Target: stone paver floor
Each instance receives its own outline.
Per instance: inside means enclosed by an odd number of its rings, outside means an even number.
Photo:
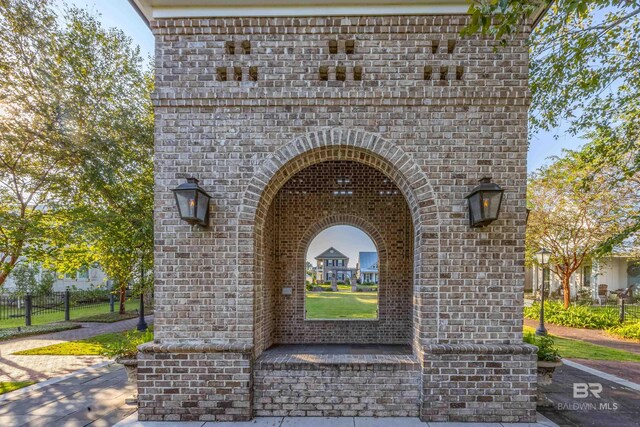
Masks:
[[[92,323],[82,323],[82,328],[48,334],[27,337],[0,343],[0,382],[11,381],[41,381],[60,376],[82,369],[106,360],[103,356],[38,356],[16,355],[12,354],[16,352],[64,342],[88,338],[105,333],[118,332],[134,329],[139,319],[135,318],[108,324]],[[147,316],[147,323],[152,324],[154,316]]]

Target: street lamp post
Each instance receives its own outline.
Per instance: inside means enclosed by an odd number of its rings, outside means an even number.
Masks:
[[[545,269],[548,265],[550,258],[551,252],[543,248],[543,249],[536,253],[536,257],[538,264],[542,266],[542,276],[541,299],[539,321],[539,325],[536,331],[536,335],[543,336],[547,336],[547,331],[544,324],[544,313],[545,291]]]
[[[140,267],[141,277],[140,298],[139,311],[139,320],[137,326],[138,331],[142,332],[147,330],[148,326],[145,320],[144,309],[144,291],[143,293],[144,285],[144,264],[143,257],[141,257],[141,263]]]

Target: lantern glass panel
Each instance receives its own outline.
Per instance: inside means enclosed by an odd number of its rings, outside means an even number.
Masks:
[[[206,222],[209,205],[209,201],[210,197],[200,191],[198,192],[197,209],[197,218],[199,222],[204,223]]]
[[[485,220],[493,220],[497,219],[502,196],[502,192],[498,191],[486,191],[482,193],[482,208],[483,212],[482,219]]]
[[[548,264],[550,259],[551,252],[547,251],[546,249],[542,249],[542,250],[536,253],[536,258],[539,264],[544,265]]]
[[[181,217],[186,220],[192,219],[196,219],[197,194],[197,190],[180,190],[175,192],[176,198],[178,205]]]
[[[475,193],[468,198],[470,208],[471,218],[471,222],[474,223],[482,220],[482,216],[481,207],[482,206],[481,195],[480,193]]]

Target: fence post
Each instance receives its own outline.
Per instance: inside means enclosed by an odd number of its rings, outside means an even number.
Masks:
[[[65,321],[69,321],[70,319],[70,291],[68,287],[67,287],[65,291],[64,303]]]
[[[109,296],[110,312],[113,313],[114,311],[114,306],[115,300],[113,292],[112,294],[111,292]]]
[[[25,296],[25,325],[27,326],[31,326],[32,322],[32,296],[29,292]]]
[[[625,319],[625,298],[620,298],[619,311],[619,319],[620,323],[624,323]]]

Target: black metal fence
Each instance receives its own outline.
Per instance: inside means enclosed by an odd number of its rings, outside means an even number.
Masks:
[[[0,296],[0,321],[10,319],[25,318],[25,325],[29,326],[33,317],[49,313],[64,312],[64,320],[70,320],[70,313],[71,309],[84,308],[109,304],[109,311],[114,313],[114,308],[116,304],[116,297],[110,290],[94,289],[88,290],[68,290],[61,292],[52,292],[44,294],[30,295],[32,294],[20,295],[4,295]]]
[[[640,321],[640,302],[630,301],[626,299],[609,299],[599,304],[596,303],[592,306],[594,310],[604,310],[617,313],[619,316],[621,322],[630,321]]]

